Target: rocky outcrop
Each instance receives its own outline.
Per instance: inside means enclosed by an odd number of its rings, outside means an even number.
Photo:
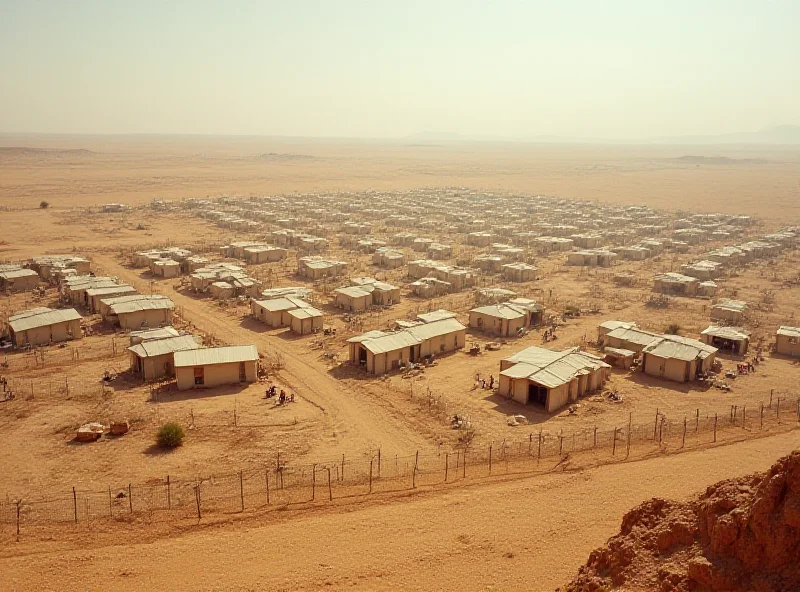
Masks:
[[[698,499],[685,503],[653,499],[638,506],[624,516],[620,533],[609,540],[606,546],[594,551],[575,579],[562,590],[566,592],[597,592],[614,589],[651,590],[663,592],[785,592],[800,589],[800,452],[795,452],[777,462],[767,473],[723,481],[710,487]]]

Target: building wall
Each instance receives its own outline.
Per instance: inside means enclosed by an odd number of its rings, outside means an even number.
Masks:
[[[169,353],[157,356],[141,358],[141,362],[142,369],[139,375],[146,381],[155,380],[166,376],[170,376],[174,375],[175,371],[173,363],[174,357],[173,353]],[[137,373],[137,362],[140,358],[135,353],[131,352],[131,370]]]
[[[367,309],[368,303],[371,299],[371,295],[366,295],[362,297],[355,298],[347,295],[346,294],[336,293],[335,298],[335,305],[351,312],[359,312]]]
[[[570,383],[566,383],[554,388],[549,389],[545,410],[548,412],[552,412],[567,405],[569,401],[569,397]]]
[[[230,363],[204,365],[204,385],[200,386],[194,385],[194,367],[182,367],[176,369],[176,373],[177,385],[179,390],[185,390],[195,388],[210,388],[226,384],[236,384],[240,383],[240,362],[234,362]],[[246,382],[255,382],[257,378],[256,373],[256,361],[244,362],[245,366]]]
[[[171,324],[172,320],[172,309],[147,309],[149,310],[136,311],[129,313],[125,313],[118,315],[118,320],[120,327],[124,329],[135,330],[145,326],[152,328]],[[146,326],[142,324],[146,322]]]
[[[644,353],[644,372],[649,375],[677,382],[687,382],[687,373],[690,380],[694,379],[696,366],[695,362],[688,362],[672,358],[662,358],[648,353]]]
[[[776,353],[783,355],[794,357],[800,357],[800,340],[795,339],[796,343],[791,343],[791,338],[784,335],[776,335]]]
[[[24,276],[11,279],[7,281],[0,279],[0,286],[4,289],[15,292],[31,291],[37,287],[40,279],[38,275],[33,275],[29,276]]]
[[[303,335],[311,333],[316,329],[321,331],[323,324],[323,317],[313,317],[301,319],[294,317],[290,317],[291,321],[291,330],[298,334]]]
[[[35,346],[81,338],[82,334],[80,319],[32,329],[12,334],[13,342],[15,346],[30,345]]]

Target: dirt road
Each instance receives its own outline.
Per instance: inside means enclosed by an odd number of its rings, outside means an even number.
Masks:
[[[206,590],[504,590],[549,591],[565,582],[592,551],[618,530],[622,515],[634,505],[653,496],[684,498],[719,480],[766,469],[779,457],[800,447],[800,431],[794,431],[717,448],[623,464],[603,466],[578,473],[548,475],[441,492],[428,492],[402,499],[373,500],[357,510],[329,508],[286,519],[276,512],[262,519],[272,521],[264,526],[252,521],[162,539],[150,544],[129,543],[98,549],[51,550],[56,543],[26,540],[3,551],[23,555],[0,559],[0,589],[11,591],[80,589],[127,590],[135,589]],[[135,526],[122,526],[120,540],[136,540]]]
[[[307,354],[299,345],[275,336],[256,332],[233,322],[210,300],[192,298],[170,288],[164,291],[183,311],[184,316],[197,327],[231,344],[255,343],[262,352],[273,351],[281,354],[286,364],[279,377],[294,390],[297,395],[310,401],[324,410],[328,426],[316,446],[309,451],[309,456],[318,459],[332,458],[342,454],[354,457],[380,448],[387,454],[409,455],[418,450],[428,450],[433,446],[407,422],[391,412],[364,391],[351,383],[346,390],[321,364],[310,363],[306,358]],[[134,284],[141,284],[143,280],[137,271],[126,268],[109,256],[97,254],[93,258],[94,264],[106,272]]]

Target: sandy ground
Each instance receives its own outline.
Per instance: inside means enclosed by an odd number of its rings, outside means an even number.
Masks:
[[[175,280],[156,280],[146,271],[128,266],[128,252],[172,243],[204,254],[234,239],[264,238],[225,230],[185,213],[155,214],[146,209],[111,215],[96,212],[98,204],[114,201],[135,205],[162,198],[458,185],[495,190],[519,190],[614,203],[758,215],[752,237],[800,220],[800,153],[791,149],[442,145],[201,138],[61,138],[0,136],[0,260],[20,261],[37,254],[62,252],[89,255],[97,272],[116,276],[140,289],[168,295],[178,307],[180,325],[216,343],[255,343],[263,354],[282,359],[285,367],[269,379],[297,394],[297,402],[280,410],[263,399],[264,384],[216,390],[212,395],[166,393],[153,400],[148,386],[126,374],[125,336],[100,326],[77,346],[81,354],[49,347],[45,367],[30,366],[29,353],[11,354],[5,373],[24,396],[0,404],[0,434],[8,445],[0,459],[2,496],[61,495],[72,487],[98,488],[170,475],[186,479],[261,465],[280,452],[288,463],[309,463],[334,457],[365,458],[379,448],[387,455],[452,449],[458,436],[447,420],[455,412],[468,415],[477,432],[475,446],[527,437],[529,431],[564,432],[650,421],[657,409],[674,420],[746,406],[753,411],[772,394],[797,397],[800,363],[770,355],[754,374],[737,378],[730,393],[665,382],[615,370],[610,385],[624,396],[621,404],[597,396],[582,399],[575,413],[546,414],[474,388],[474,373],[497,374],[501,359],[529,345],[542,345],[538,330],[474,359],[463,352],[445,356],[415,379],[374,380],[339,362],[347,358],[346,338],[437,307],[453,310],[464,320],[475,299],[467,292],[427,301],[404,294],[399,305],[349,321],[328,303],[328,293],[341,282],[312,285],[295,277],[294,253],[282,264],[248,266],[247,271],[270,286],[305,285],[315,288],[315,301],[338,332],[336,338],[300,337],[253,322],[245,305],[225,305],[192,293]],[[798,445],[796,433],[706,451],[564,475],[552,475],[368,503],[357,509],[313,509],[262,525],[255,521],[185,533],[181,526],[167,539],[126,532],[126,546],[57,554],[47,541],[27,541],[9,550],[0,573],[1,589],[142,588],[165,588],[171,574],[183,572],[175,588],[187,589],[551,589],[565,580],[590,551],[616,530],[626,508],[652,495],[685,496],[720,478],[767,467],[777,456]],[[709,324],[708,300],[676,298],[666,310],[646,307],[652,274],[676,268],[718,243],[705,243],[682,255],[614,266],[635,271],[642,280],[632,288],[616,287],[610,272],[565,267],[563,253],[536,258],[541,280],[511,285],[487,275],[484,284],[510,288],[558,313],[568,305],[598,312],[567,321],[552,348],[580,345],[592,351],[598,323],[608,319],[630,320],[658,332],[677,320],[684,335],[695,337]],[[770,342],[778,324],[797,324],[800,258],[796,250],[725,277],[721,295],[751,302],[753,341]],[[123,438],[80,447],[69,443],[76,427],[86,421],[132,419],[133,431]],[[404,286],[403,271],[378,270],[367,255],[343,248],[332,235],[329,255],[347,260],[353,275],[371,275]],[[155,454],[152,434],[166,418],[187,423],[195,421],[184,448],[171,455]],[[55,302],[51,289],[44,296],[14,295],[0,301],[0,316]],[[455,245],[454,261],[477,253],[446,234],[435,238]],[[530,427],[508,427],[507,416],[525,414]],[[106,390],[100,378],[107,369],[123,374]],[[493,337],[470,331],[467,341],[485,344]],[[737,361],[721,354],[726,369]],[[378,235],[398,232],[378,225]],[[681,158],[700,153],[717,159]],[[178,542],[181,554],[166,546]]]
[[[11,591],[98,588],[106,590],[153,589],[194,590],[510,590],[549,591],[568,580],[589,553],[617,531],[622,515],[632,506],[653,496],[683,499],[724,478],[765,470],[779,457],[800,447],[800,431],[702,451],[596,468],[580,472],[514,480],[443,492],[423,492],[400,500],[374,501],[360,508],[311,512],[266,524],[250,523],[181,532],[154,542],[138,544],[136,531],[120,530],[125,541],[110,547],[48,550],[53,543],[31,541],[5,547],[0,562],[0,588]]]

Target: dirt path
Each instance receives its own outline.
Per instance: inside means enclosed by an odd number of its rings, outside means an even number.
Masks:
[[[8,551],[24,555],[0,559],[0,590],[53,590],[95,588],[106,590],[154,589],[189,590],[430,590],[552,590],[566,581],[593,550],[618,530],[622,515],[634,505],[653,496],[681,499],[694,494],[716,481],[768,468],[776,459],[800,446],[800,431],[796,431],[701,451],[595,468],[576,473],[547,475],[440,492],[428,492],[402,499],[372,500],[359,509],[327,508],[294,517],[272,513],[269,524],[253,526],[257,521],[182,534],[145,544],[130,543],[97,549],[52,550],[55,544],[36,540],[13,545]],[[119,540],[136,540],[135,526],[124,526]]]
[[[197,327],[231,344],[255,343],[261,352],[274,351],[283,355],[285,366],[279,377],[299,395],[323,409],[327,420],[326,430],[318,442],[309,452],[309,456],[318,459],[332,458],[344,454],[354,457],[379,448],[387,454],[409,455],[418,450],[428,450],[433,446],[407,422],[393,414],[357,386],[349,385],[347,390],[321,366],[309,362],[298,345],[275,336],[255,332],[230,321],[212,300],[198,300],[180,293],[171,288],[165,292],[177,305],[182,307],[184,316]],[[96,254],[92,260],[106,272],[138,286],[143,281],[137,272],[126,268],[109,256]]]

